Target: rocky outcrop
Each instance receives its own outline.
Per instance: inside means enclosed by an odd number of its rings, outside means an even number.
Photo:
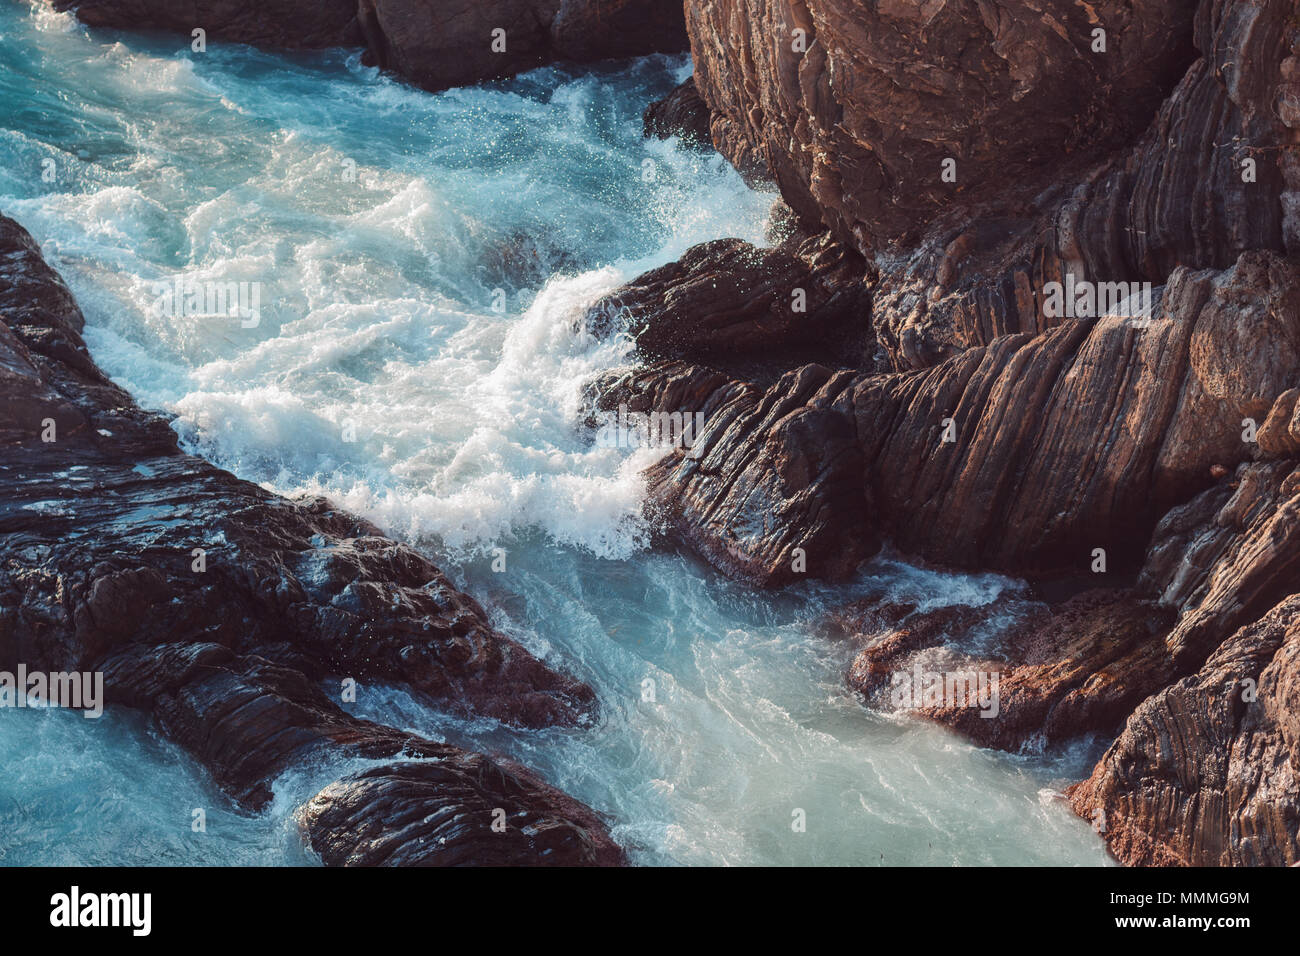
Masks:
[[[889,627],[855,632],[855,639],[864,644],[847,675],[848,685],[878,708],[895,709],[891,694],[900,681],[919,667],[922,673],[986,675],[997,696],[982,709],[972,700],[941,698],[931,703],[904,701],[910,714],[948,726],[978,743],[1012,751],[1053,745],[1085,733],[1113,733],[1137,704],[1168,681],[1169,661],[1161,643],[1174,614],[1139,594],[1125,589],[1089,589],[1053,607],[1013,595],[990,606],[972,607],[960,605],[911,614]],[[983,654],[971,653],[972,644],[988,644]],[[973,641],[972,635],[987,630],[986,641]]]
[[[710,146],[710,113],[699,95],[693,76],[674,89],[669,95],[647,107],[643,115],[643,132],[646,137],[665,139],[675,136],[680,138],[686,146],[700,148]]]
[[[680,0],[441,0],[433,4],[420,0],[274,0],[224,0],[203,4],[178,4],[163,0],[54,0],[57,8],[72,9],[87,25],[134,29],[151,28],[185,33],[201,28],[213,39],[283,48],[366,47],[366,61],[434,91],[514,74],[558,60],[588,61],[685,50],[687,44]]]
[[[1193,63],[1136,145],[1084,170],[1065,165],[1054,184],[1027,203],[1013,196],[972,208],[960,203],[935,221],[916,245],[883,260],[873,302],[879,341],[898,369],[927,367],[965,348],[1011,333],[1038,334],[1063,319],[1045,314],[1044,288],[1069,276],[1096,283],[1147,281],[1162,285],[1177,266],[1223,269],[1248,250],[1300,251],[1300,157],[1295,112],[1285,104],[1300,100],[1300,61],[1287,50],[1294,29],[1288,4],[1277,2],[1228,5],[1206,1],[1196,17],[1196,44],[1204,55]]]
[[[670,452],[647,471],[650,506],[668,533],[732,576],[771,587],[809,576],[844,578],[885,540],[924,560],[1026,576],[1057,595],[1049,605],[1022,597],[980,610],[867,607],[849,685],[878,705],[889,677],[918,660],[1000,675],[998,719],[940,702],[920,712],[988,745],[1037,748],[1082,732],[1123,733],[1073,800],[1081,815],[1109,820],[1108,845],[1125,863],[1284,864],[1297,859],[1295,700],[1287,694],[1297,563],[1294,463],[1300,443],[1300,21],[1285,0],[1110,3],[850,3],[839,0],[697,0],[686,5],[698,86],[716,146],[745,174],[770,174],[805,231],[813,221],[866,258],[856,338],[809,356],[787,334],[741,363],[722,361],[709,337],[723,324],[730,351],[768,316],[727,312],[746,295],[730,291],[717,303],[688,289],[760,287],[771,272],[746,281],[726,256],[706,247],[610,296],[640,342],[669,336],[674,348],[642,348],[650,363],[591,383],[592,408],[704,414],[705,426],[691,447]],[[1272,689],[1269,704],[1248,709],[1215,687],[1243,679]],[[993,642],[963,639],[999,619]],[[668,304],[691,302],[689,322]]]
[[[164,419],[142,410],[94,366],[80,337],[84,321],[68,289],[44,262],[34,241],[16,223],[0,217],[0,639],[0,670],[104,672],[108,700],[147,711],[243,805],[261,807],[279,773],[311,755],[393,757],[401,754],[459,761],[497,805],[550,820],[569,802],[532,777],[523,783],[491,761],[348,715],[322,687],[341,689],[341,680],[404,686],[434,705],[523,727],[585,724],[595,719],[595,694],[582,682],[556,672],[491,626],[483,609],[421,555],[320,499],[286,501],[182,451]],[[556,843],[549,862],[591,862],[585,848]],[[461,859],[494,834],[486,817],[477,836],[457,836]],[[604,847],[608,838],[587,812],[570,822]],[[436,807],[436,790],[413,781],[408,799]]]
[[[738,239],[721,239],[692,248],[679,260],[646,273],[593,305],[585,316],[585,330],[602,338],[619,331],[632,334],[642,355],[659,358],[687,357],[722,360],[777,354],[786,359],[798,353],[853,356],[867,344],[870,330],[869,294],[863,276],[865,265],[859,257],[821,236],[784,246],[760,250]]]
[[[1073,805],[1082,816],[1105,819],[1107,844],[1122,861],[1138,865],[1290,865],[1300,859],[1300,809],[1296,801],[1300,746],[1295,670],[1300,653],[1300,473],[1294,460],[1243,464],[1231,481],[1209,490],[1166,516],[1155,533],[1141,583],[1179,616],[1157,648],[1167,655],[1166,681],[1136,708],[1120,735],[1086,781],[1071,790]]]
[[[381,767],[348,777],[325,788],[303,808],[300,818],[309,841],[327,865],[443,866],[526,865],[619,865],[623,852],[609,839],[599,818],[591,810],[542,784],[517,764],[495,763],[477,754],[453,753],[434,761],[410,762]]]
[[[1195,0],[1105,0],[1087,5],[1068,2],[889,2],[867,5],[846,0],[692,0],[686,8],[699,92],[712,111],[713,143],[741,169],[760,159],[780,185],[788,202],[806,216],[824,221],[840,239],[868,253],[913,236],[948,205],[976,203],[1012,192],[1028,199],[1054,179],[1063,158],[1097,156],[1141,132],[1194,56],[1191,46]],[[955,181],[944,181],[944,164],[955,161]]]
[[[875,552],[882,534],[907,551],[945,564],[1035,576],[1086,573],[1101,548],[1111,569],[1138,569],[1153,525],[1167,510],[1214,482],[1212,470],[1251,458],[1256,446],[1243,438],[1243,419],[1257,415],[1262,422],[1275,401],[1300,375],[1300,266],[1270,253],[1246,253],[1229,271],[1177,271],[1155,297],[1151,315],[1114,315],[1062,324],[1039,336],[1006,336],[923,371],[883,375],[809,364],[764,387],[675,361],[607,377],[590,386],[597,407],[704,414],[705,428],[693,447],[672,453],[650,471],[651,502],[681,537],[731,574],[770,587],[807,575],[838,577]],[[629,287],[634,300],[642,288],[655,287],[662,311],[633,313],[672,327],[683,355],[686,339],[670,304],[694,286],[713,287],[693,267]],[[694,329],[708,329],[710,319],[693,310]],[[744,341],[743,326],[729,332]]]
[[[1086,781],[1072,788],[1070,796],[1077,813],[1096,822],[1111,851],[1130,865],[1293,865],[1300,861],[1300,779],[1296,779],[1300,762],[1300,596],[1294,594],[1223,642],[1197,671],[1144,701],[1129,718],[1125,729]]]

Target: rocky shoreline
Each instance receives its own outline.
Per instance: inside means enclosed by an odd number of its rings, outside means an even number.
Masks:
[[[970,672],[1001,672],[1001,711],[993,721],[966,707],[930,706],[920,712],[987,745],[1019,751],[1089,732],[1120,736],[1070,799],[1124,864],[1287,865],[1300,861],[1300,742],[1292,674],[1300,647],[1296,388],[1300,372],[1300,22],[1285,1],[1047,5],[944,5],[715,0],[687,4],[698,95],[716,146],[741,170],[765,169],[800,222],[786,252],[837,242],[865,260],[862,271],[824,286],[756,251],[744,276],[726,247],[701,247],[598,304],[587,323],[598,330],[616,305],[648,347],[641,367],[591,384],[592,408],[705,414],[703,435],[649,470],[650,500],[671,536],[729,575],[769,588],[809,576],[844,579],[885,541],[926,561],[1025,577],[1057,600],[962,614],[859,605],[848,627],[863,647],[847,683],[869,699],[883,679],[988,618],[1010,612],[996,659],[961,661]],[[857,296],[864,281],[871,306],[836,318],[836,333],[854,344],[804,365],[785,357],[828,341],[816,307],[780,322],[759,313],[766,303]],[[1116,285],[1147,296],[1065,316],[1048,304],[1061,288]],[[761,372],[709,360],[722,321],[729,340],[753,343],[768,359]],[[799,30],[803,48],[786,53],[765,39]],[[739,289],[722,310],[701,290]]]
[[[177,4],[171,0],[52,0],[56,10],[70,10],[89,26],[134,30],[158,30],[190,37],[195,30],[204,30],[203,39],[243,43],[271,49],[353,48],[363,50],[363,62],[390,72],[431,91],[509,76],[556,61],[591,62],[612,58],[684,52],[688,46],[680,0],[439,0],[436,12],[423,0],[224,0],[197,5]]]
[[[591,410],[702,414],[706,425],[689,453],[673,452],[649,470],[649,505],[672,539],[738,580],[775,588],[810,576],[842,581],[886,542],[927,562],[1025,577],[1036,590],[980,615],[924,612],[863,600],[839,622],[861,647],[846,683],[869,700],[885,678],[999,612],[1010,619],[991,655],[962,665],[1003,675],[998,719],[939,705],[921,713],[986,745],[1019,751],[1095,732],[1115,742],[1068,798],[1121,862],[1133,865],[1289,865],[1300,862],[1300,621],[1300,20],[1288,0],[1126,0],[862,5],[851,0],[686,0],[694,79],[646,115],[647,134],[711,141],[747,178],[774,181],[784,198],[789,234],[768,250],[721,238],[633,281],[589,310],[589,332],[637,334],[643,362],[588,385]],[[151,664],[121,668],[121,701],[148,708],[245,800],[307,745],[352,746],[377,757],[434,746],[335,713],[305,685],[352,669],[523,725],[582,722],[591,695],[502,638],[424,560],[320,502],[287,504],[176,451],[166,429],[99,376],[81,346],[66,290],[49,276],[37,319],[9,321],[6,393],[20,395],[6,439],[54,476],[84,462],[113,494],[204,509],[194,532],[224,515],[231,567],[260,566],[211,594],[192,582],[183,531],[105,540],[99,557],[32,551],[3,583],[35,608],[5,630],[30,657],[55,663],[143,653]],[[483,793],[414,764],[334,785],[303,812],[326,861],[411,860],[371,822],[449,786],[466,807],[482,807]],[[552,39],[523,45],[517,67],[464,58],[455,77],[438,73],[402,3],[333,4],[328,28],[293,45],[366,45],[373,60],[433,89],[572,55]],[[301,745],[241,749],[238,763],[204,750],[214,669],[301,732]],[[563,862],[617,862],[620,853],[592,815],[512,768],[490,784],[518,775],[546,834],[563,834]],[[234,599],[251,631],[211,624],[223,614],[158,616],[161,635],[125,642],[98,607],[123,609],[132,621],[185,580],[200,603]],[[89,24],[186,29],[149,0],[82,2],[76,12]],[[212,35],[278,46],[276,10],[230,2]],[[378,636],[364,621],[392,588],[407,596],[400,632],[432,642]],[[519,2],[473,5],[471,36],[532,6],[573,11],[602,5]],[[40,413],[71,437],[66,459],[43,458],[28,420]],[[113,565],[108,555],[124,546],[128,555],[174,550],[172,570]],[[284,531],[264,554],[237,531],[242,515]],[[100,451],[99,428],[130,437],[127,456]],[[6,260],[43,277],[21,237]],[[57,500],[53,476],[15,501]],[[651,4],[608,4],[629,16]],[[650,52],[610,45],[600,56]],[[561,16],[530,21],[553,33]]]
[[[341,706],[344,681],[402,686],[444,709],[494,718],[521,728],[590,725],[597,717],[595,695],[586,684],[553,670],[491,626],[482,608],[419,554],[319,498],[288,502],[182,451],[165,419],[141,409],[95,367],[80,336],[85,322],[70,292],[20,225],[0,216],[0,636],[0,671],[103,672],[106,702],[149,712],[163,732],[184,747],[241,806],[259,810],[271,799],[270,784],[289,767],[315,757],[389,759],[396,761],[337,782],[312,799],[301,816],[306,837],[327,863],[449,865],[471,861],[553,865],[621,864],[623,856],[599,816],[518,766],[351,716]],[[507,827],[493,829],[503,808]]]

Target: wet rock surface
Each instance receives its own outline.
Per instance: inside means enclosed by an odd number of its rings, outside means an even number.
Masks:
[[[560,826],[574,826],[611,854],[606,833],[590,812],[565,824],[560,811],[576,805],[533,777],[493,776],[494,762],[347,714],[322,687],[340,688],[342,679],[402,686],[436,706],[525,728],[588,725],[596,718],[595,695],[585,683],[554,670],[491,626],[483,609],[421,555],[319,498],[289,502],[181,451],[165,419],[141,409],[93,365],[81,337],[84,321],[69,290],[45,263],[33,239],[11,220],[0,217],[0,626],[0,670],[103,671],[108,701],[142,709],[212,772],[216,782],[247,807],[262,807],[278,774],[306,758],[422,756],[473,763],[480,797]],[[486,817],[463,820],[455,840],[460,861],[509,857]],[[585,843],[557,841],[545,859],[519,843],[520,862],[593,862]],[[410,804],[439,805],[438,789],[427,782],[411,784]]]
[[[692,76],[676,88],[665,98],[651,104],[646,108],[643,118],[643,131],[645,136],[666,139],[679,136],[685,145],[698,148],[711,147],[710,130],[710,115],[707,106],[700,97]]]
[[[444,0],[432,4],[419,0],[287,0],[218,0],[212,3],[174,3],[169,0],[55,0],[57,9],[69,9],[90,26],[164,30],[189,35],[201,27],[210,38],[272,48],[364,47],[366,61],[433,91],[508,76],[556,61],[590,62],[604,59],[685,51],[687,44],[681,3],[676,0]]]
[[[542,784],[518,765],[490,761],[481,755],[460,752],[432,761],[408,762],[389,765],[350,776],[326,787],[301,810],[300,821],[313,847],[328,865],[367,866],[570,865],[613,866],[623,862],[622,851],[606,835],[602,821],[589,809]],[[490,821],[491,836],[482,836],[483,821]]]
[[[885,375],[813,364],[789,372],[767,388],[680,360],[607,375],[589,388],[596,407],[704,414],[705,426],[692,448],[676,450],[649,472],[652,500],[668,507],[675,532],[730,573],[763,585],[785,584],[799,574],[839,578],[874,553],[883,535],[908,552],[950,565],[1032,576],[1086,573],[1096,548],[1104,549],[1112,568],[1137,570],[1155,523],[1171,508],[1214,482],[1213,469],[1248,460],[1257,446],[1242,440],[1242,418],[1266,413],[1300,371],[1300,266],[1272,253],[1248,253],[1230,270],[1175,271],[1151,316],[1080,319],[1037,336],[1005,336],[926,370]],[[691,333],[672,324],[675,289],[657,299],[668,308],[640,313],[671,328],[679,351],[686,352]],[[689,287],[694,277],[662,271],[628,287],[630,298],[658,285],[660,274]],[[808,558],[805,573],[793,570],[796,547]],[[1267,353],[1249,348],[1250,340],[1274,343]],[[743,339],[743,324],[730,332]]]
[[[657,358],[690,358],[732,361],[751,356],[820,351],[828,355],[852,356],[864,346],[870,331],[870,308],[862,259],[823,237],[814,237],[779,247],[760,249],[738,239],[721,239],[691,248],[681,259],[643,275],[591,306],[584,321],[587,331],[601,337],[625,331],[634,337],[642,354]]]
[[[832,242],[865,256],[859,342],[803,357],[786,334],[742,363],[719,361],[711,338],[722,325],[730,342],[764,341],[771,315],[727,311],[746,297],[729,291],[718,303],[691,291],[702,282],[762,288],[761,254],[731,267],[712,243],[610,295],[642,342],[671,341],[672,349],[642,348],[643,364],[589,384],[591,408],[704,414],[706,423],[692,448],[672,451],[648,470],[649,504],[669,536],[728,574],[770,588],[811,576],[845,580],[885,542],[928,562],[1028,577],[1049,602],[1016,598],[1011,607],[917,612],[867,598],[857,612],[865,626],[838,625],[862,644],[847,683],[872,704],[886,707],[890,678],[917,661],[1000,675],[997,719],[941,701],[919,712],[990,746],[1031,751],[1085,733],[1121,736],[1072,798],[1080,815],[1111,821],[1104,839],[1124,863],[1284,865],[1298,855],[1296,702],[1289,686],[1298,563],[1295,461],[1300,442],[1300,31],[1289,2],[937,4],[700,0],[686,5],[699,95],[710,115],[712,143],[743,173],[771,175],[802,229],[820,220]],[[1222,689],[1247,679],[1261,690],[1251,703]],[[1087,290],[1079,308],[1060,309],[1064,288]],[[955,180],[940,179],[945,158],[955,159]],[[691,302],[689,323],[673,308]]]

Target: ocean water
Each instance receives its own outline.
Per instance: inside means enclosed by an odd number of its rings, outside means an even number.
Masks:
[[[640,111],[690,72],[687,58],[655,57],[579,69],[543,69],[509,81],[432,95],[396,84],[344,52],[285,56],[218,44],[196,55],[182,39],[88,30],[36,3],[0,2],[0,209],[28,227],[79,297],[94,359],[144,405],[172,412],[186,447],[280,493],[322,492],[428,553],[491,609],[498,627],[598,689],[603,717],[596,729],[518,732],[486,720],[454,720],[391,688],[363,687],[357,712],[467,747],[511,756],[604,813],[636,862],[656,864],[1106,864],[1102,841],[1052,793],[1088,771],[1095,741],[1047,755],[1009,755],[978,749],[936,727],[868,709],[846,691],[843,676],[854,649],[823,634],[821,615],[872,585],[929,606],[988,603],[1011,583],[992,575],[942,575],[884,556],[842,589],[808,583],[772,596],[729,583],[686,555],[650,549],[639,474],[653,452],[597,447],[578,425],[583,381],[629,361],[627,340],[595,342],[574,331],[573,320],[601,293],[705,240],[734,235],[760,243],[773,196],[749,190],[723,160],[640,138]],[[238,812],[188,758],[137,714],[114,711],[98,722],[59,712],[0,711],[0,863],[313,863],[293,828],[293,808],[357,762],[298,767],[277,782],[275,804],[256,816]],[[180,280],[257,282],[257,315],[182,315],[158,310],[159,291]],[[208,811],[207,833],[190,830],[195,807]]]

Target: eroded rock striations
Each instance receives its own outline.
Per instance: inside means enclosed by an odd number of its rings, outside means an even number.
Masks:
[[[43,260],[33,239],[10,219],[0,221],[0,670],[104,673],[107,701],[142,709],[212,772],[217,783],[248,808],[265,806],[274,780],[288,767],[309,759],[419,757],[437,761],[437,773],[402,763],[373,772],[390,780],[381,797],[362,784],[343,783],[352,813],[366,819],[365,847],[341,850],[350,836],[337,830],[336,817],[305,814],[309,836],[328,862],[518,862],[572,864],[617,862],[622,856],[593,812],[516,767],[349,715],[322,689],[343,679],[404,686],[441,708],[491,717],[522,728],[591,723],[596,710],[591,688],[552,669],[491,626],[483,609],[422,556],[320,498],[289,502],[181,451],[165,420],[141,409],[93,365],[81,337],[84,320],[69,290]],[[403,848],[402,830],[384,815],[394,800],[411,812],[452,814],[457,822],[433,843]],[[495,834],[486,806],[504,808],[528,830]],[[311,806],[336,802],[339,790],[332,787]]]
[[[649,503],[669,533],[731,576],[772,587],[810,575],[844,579],[885,540],[927,561],[1025,576],[1069,599],[1050,605],[1025,597],[971,614],[870,607],[849,684],[876,700],[888,675],[930,658],[1001,677],[998,717],[940,703],[922,712],[993,747],[1040,747],[1086,731],[1121,736],[1073,796],[1074,807],[1090,821],[1105,813],[1107,845],[1126,863],[1287,864],[1300,860],[1297,705],[1292,689],[1294,596],[1300,589],[1295,470],[1300,437],[1300,22],[1286,0],[1108,3],[851,3],[846,0],[692,0],[686,4],[698,93],[711,114],[712,142],[743,172],[766,171],[799,218],[800,237],[766,253],[713,242],[615,292],[587,317],[591,328],[630,329],[642,345],[643,364],[590,383],[592,409],[705,414],[703,433],[647,470]],[[801,244],[846,247],[866,258],[861,271],[825,272],[814,302],[852,302],[827,331],[822,312],[779,311],[815,284],[780,255]],[[976,654],[962,650],[962,633],[1001,615],[1002,634]],[[751,343],[745,362],[720,360],[743,343]]]
[[[713,143],[741,169],[757,160],[767,167],[792,205],[810,219],[824,221],[841,240],[867,253],[913,235],[948,204],[1003,196],[1009,188],[1027,196],[1051,181],[1063,156],[1096,155],[1145,129],[1161,99],[1190,63],[1193,0],[1103,0],[1090,4],[1020,0],[1000,3],[825,0],[693,0],[686,7],[698,91],[712,111]],[[945,160],[956,161],[955,183],[940,179]],[[1095,28],[1105,29],[1105,52],[1096,52]]]
[[[189,34],[200,27],[212,38],[273,48],[365,47],[367,62],[393,72],[427,89],[437,90],[510,75],[560,60],[587,62],[610,58],[685,51],[687,45],[681,0],[365,0],[219,0],[209,3],[176,3],[171,0],[54,0],[57,9],[72,9],[86,24],[127,29],[158,29]]]

